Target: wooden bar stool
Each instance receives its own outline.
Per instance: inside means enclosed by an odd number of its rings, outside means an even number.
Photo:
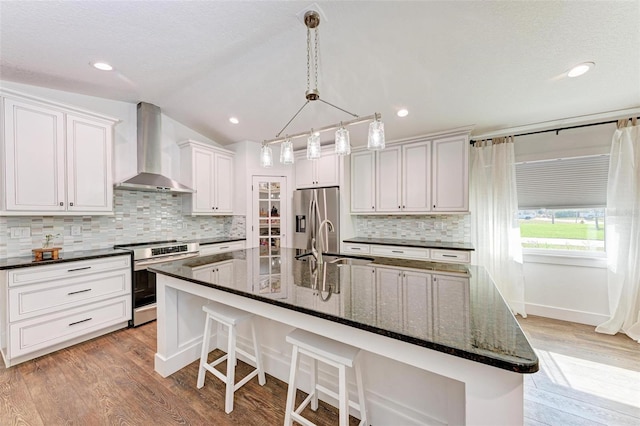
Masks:
[[[293,345],[292,357],[284,423],[287,426],[292,425],[293,420],[307,426],[315,426],[313,423],[301,416],[302,411],[311,401],[311,409],[315,411],[318,407],[318,390],[337,399],[339,404],[339,426],[348,426],[349,410],[349,405],[359,411],[361,419],[360,426],[367,425],[367,420],[363,385],[360,367],[356,360],[360,350],[355,347],[332,340],[297,328],[286,337],[286,341]],[[311,373],[311,389],[308,396],[297,409],[294,408],[297,388],[296,383],[296,375],[299,365],[299,354],[303,354],[312,358]],[[339,390],[338,394],[317,383],[317,361],[336,367],[339,374]],[[349,400],[346,377],[346,367],[355,368],[358,397],[358,403]]]
[[[253,314],[219,303],[211,302],[202,308],[206,314],[206,318],[197,384],[197,388],[203,388],[207,370],[226,384],[225,413],[229,413],[233,410],[234,392],[257,375],[261,387],[266,382],[260,349],[253,321]],[[227,354],[218,358],[211,363],[207,363],[210,341],[212,320],[219,323],[218,331],[223,326],[228,327],[228,335]],[[254,356],[235,346],[237,336],[236,325],[246,321],[250,321],[254,348]],[[235,381],[235,367],[237,363],[236,352],[242,355],[255,363],[256,368],[236,385]],[[214,368],[216,366],[227,359],[227,369],[226,376]]]

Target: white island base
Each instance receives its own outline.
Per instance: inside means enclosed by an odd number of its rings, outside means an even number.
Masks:
[[[523,421],[523,375],[447,354],[261,301],[164,275],[157,274],[158,317],[157,322],[157,352],[155,356],[155,371],[166,377],[199,359],[204,325],[204,314],[201,308],[209,299],[251,312],[261,317],[256,320],[266,372],[272,376],[287,382],[291,355],[291,346],[285,342],[285,336],[294,328],[301,328],[360,348],[365,351],[361,357],[367,408],[371,425],[521,425]],[[319,371],[319,382],[331,389],[337,390],[336,372],[327,368]],[[238,344],[250,351],[250,331],[240,326],[238,330]],[[298,385],[300,389],[308,389],[308,375],[302,373]],[[350,377],[349,389],[355,399],[355,379]],[[322,394],[321,399],[336,407],[336,401]]]

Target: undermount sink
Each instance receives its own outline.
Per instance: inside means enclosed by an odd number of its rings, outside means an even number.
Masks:
[[[328,254],[323,253],[323,259],[324,263],[343,265],[366,265],[374,261],[374,259],[366,257],[358,256],[354,256],[338,255],[327,253]],[[310,259],[315,260],[311,252],[296,256],[296,260],[304,261],[308,261]]]

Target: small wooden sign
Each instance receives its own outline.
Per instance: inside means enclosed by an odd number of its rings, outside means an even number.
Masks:
[[[33,249],[32,251],[34,255],[36,261],[49,260],[47,254],[47,259],[45,259],[45,253],[50,253],[50,260],[57,260],[59,256],[59,251],[63,248],[59,247],[52,247],[50,248],[43,248]]]

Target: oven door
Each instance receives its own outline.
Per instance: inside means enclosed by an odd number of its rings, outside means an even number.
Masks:
[[[160,258],[136,261],[134,264],[133,281],[133,318],[129,325],[135,327],[157,319],[156,308],[156,274],[147,270],[147,267],[154,264],[158,264],[186,258],[198,256],[198,252],[194,253],[168,256]]]

